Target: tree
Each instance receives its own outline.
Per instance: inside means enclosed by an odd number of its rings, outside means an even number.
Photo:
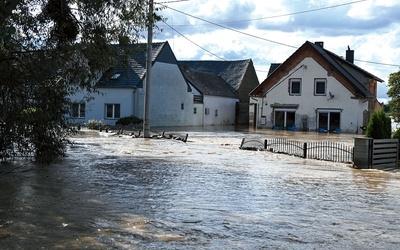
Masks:
[[[390,107],[390,114],[392,118],[393,118],[395,122],[400,122],[400,71],[396,72],[389,75],[388,84],[389,89],[387,93],[388,95],[391,99],[388,103]]]
[[[391,137],[391,120],[383,110],[377,110],[372,113],[371,117],[367,126],[366,133],[366,137],[368,137],[376,139],[390,139]]]
[[[147,16],[147,4],[142,0],[133,0],[129,1],[121,0],[106,1],[100,0],[20,0],[18,1],[1,1],[0,6],[0,161],[8,157],[16,150],[22,152],[33,151],[38,161],[48,162],[56,157],[64,154],[67,141],[67,136],[70,130],[66,116],[69,112],[70,103],[67,97],[80,90],[95,91],[95,84],[102,72],[110,68],[115,62],[116,51],[109,45],[121,41],[125,43],[133,43],[139,39],[140,32],[146,28]],[[157,15],[155,20],[161,20]]]

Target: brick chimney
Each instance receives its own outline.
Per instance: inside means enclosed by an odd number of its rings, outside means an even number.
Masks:
[[[350,62],[350,63],[354,64],[354,50],[351,50],[349,46],[348,45],[348,49],[346,51],[346,61]]]

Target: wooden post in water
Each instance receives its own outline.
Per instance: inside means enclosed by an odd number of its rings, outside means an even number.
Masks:
[[[239,148],[242,149],[242,147],[245,141],[245,138],[243,138],[241,142],[241,144]]]
[[[185,144],[187,142],[188,134],[187,133],[184,140]]]

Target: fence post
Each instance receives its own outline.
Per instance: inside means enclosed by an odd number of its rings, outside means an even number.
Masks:
[[[304,143],[303,150],[303,158],[307,158],[307,143]]]
[[[264,142],[264,150],[267,150],[267,144],[268,146],[267,142],[267,139],[265,139]]]
[[[245,138],[243,138],[241,144],[239,148],[241,149],[245,141]]]

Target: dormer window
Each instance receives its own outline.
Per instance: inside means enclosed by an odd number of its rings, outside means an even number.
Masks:
[[[122,75],[120,73],[118,73],[114,74],[111,78],[112,80],[116,80]]]

